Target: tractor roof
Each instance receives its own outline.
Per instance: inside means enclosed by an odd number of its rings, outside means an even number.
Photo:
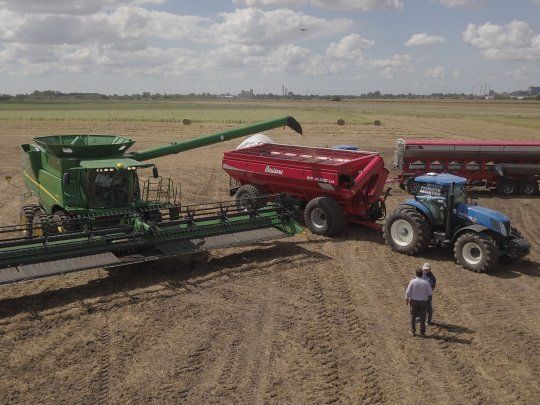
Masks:
[[[436,174],[438,173],[428,173],[428,174],[416,177],[415,181],[421,183],[436,184],[442,186],[449,186],[453,184],[460,185],[466,185],[468,179],[454,175],[446,173]]]

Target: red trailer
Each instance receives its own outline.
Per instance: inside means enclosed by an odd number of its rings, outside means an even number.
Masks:
[[[539,189],[538,182],[540,178],[540,141],[509,141],[505,140],[455,141],[420,139],[398,139],[394,156],[393,169],[401,171],[398,177],[401,187],[414,194],[417,188],[413,178],[430,172],[441,173],[451,173],[468,179],[470,185],[497,189],[501,195],[510,195],[518,193],[529,196],[537,194]]]
[[[389,173],[384,166],[384,161],[377,152],[352,151],[273,144],[263,144],[253,147],[225,152],[222,163],[223,168],[236,183],[230,190],[240,205],[253,201],[265,194],[286,194],[296,207],[304,210],[304,217],[307,225],[313,233],[327,235],[334,234],[340,230],[345,220],[352,222],[373,226],[376,221],[385,215],[384,197],[380,197]]]

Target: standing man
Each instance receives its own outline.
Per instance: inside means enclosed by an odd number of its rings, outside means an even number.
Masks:
[[[428,298],[432,293],[431,285],[423,277],[423,269],[418,267],[415,273],[416,277],[410,281],[406,290],[405,298],[407,303],[410,307],[410,313],[411,317],[410,322],[410,332],[411,336],[416,336],[416,318],[420,317],[420,334],[424,338],[426,326],[425,324],[426,316],[426,309]]]
[[[436,286],[436,278],[432,272],[431,269],[430,263],[424,263],[422,267],[423,273],[423,277],[430,285],[433,292]],[[433,312],[432,301],[432,294],[430,294],[427,303],[426,307],[427,319],[427,324],[432,326],[432,316]]]

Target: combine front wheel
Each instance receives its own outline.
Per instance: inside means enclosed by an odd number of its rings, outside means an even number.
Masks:
[[[39,206],[31,204],[33,205],[26,205],[21,208],[20,217],[20,222],[22,229],[23,236],[28,237],[33,237],[33,222],[35,213],[39,210]]]
[[[393,250],[397,252],[410,255],[414,255],[419,253],[427,247],[430,239],[430,227],[426,218],[414,208],[410,207],[398,209],[389,217],[384,226],[383,237]]]
[[[495,268],[499,258],[499,251],[493,239],[487,234],[466,233],[458,237],[454,246],[454,254],[457,262],[465,268],[477,272],[486,272]]]

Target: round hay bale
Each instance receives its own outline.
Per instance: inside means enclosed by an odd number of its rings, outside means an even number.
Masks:
[[[381,121],[379,120],[375,120],[373,124],[375,126],[381,126]]]
[[[183,119],[183,121],[182,121],[184,125],[191,125],[192,121],[188,119]]]
[[[338,119],[337,121],[337,125],[340,126],[341,126],[345,125],[345,121],[342,119]]]

